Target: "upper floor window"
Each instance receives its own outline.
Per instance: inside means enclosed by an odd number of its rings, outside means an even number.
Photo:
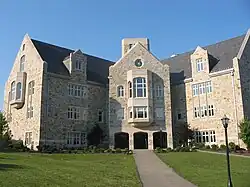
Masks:
[[[16,86],[16,99],[21,99],[22,87],[21,83],[19,81]]]
[[[129,94],[129,98],[133,97],[132,96],[132,84],[129,80],[128,84]]]
[[[134,110],[134,118],[147,118],[147,107],[135,107]]]
[[[14,80],[11,84],[11,100],[14,100],[15,99],[16,89],[16,85]]]
[[[98,110],[98,122],[103,122],[104,120],[104,114],[102,110]]]
[[[204,69],[204,63],[202,59],[203,58],[199,58],[197,59],[196,60],[196,64],[197,72],[203,71]]]
[[[143,77],[138,77],[133,79],[133,83],[134,97],[146,97],[146,79]]]
[[[71,84],[72,83],[68,84],[68,92],[69,96],[82,97],[84,97],[85,91],[85,87],[81,85]]]
[[[155,96],[158,97],[163,97],[163,89],[161,85],[157,85],[155,89]]]
[[[129,44],[129,48],[130,50],[133,46],[133,44]]]
[[[119,97],[123,97],[124,95],[124,87],[122,86],[118,86],[117,89],[117,96]]]
[[[207,105],[209,106],[203,105],[205,106],[195,107],[194,108],[194,116],[195,118],[202,117],[200,118],[207,116],[214,116],[214,106],[212,105]]]
[[[30,95],[34,94],[34,91],[35,81],[30,81],[28,85],[28,95]]]
[[[211,93],[212,91],[212,86],[211,81],[208,81],[206,82],[195,84],[192,85],[193,95],[194,96],[196,96],[200,94]]]
[[[75,69],[78,70],[82,70],[83,66],[82,68],[82,62],[78,60],[76,60],[75,65]]]
[[[69,106],[68,109],[68,119],[80,120],[80,108],[78,107]]]
[[[23,55],[20,60],[20,72],[23,72],[24,70],[25,59],[25,55]]]
[[[25,49],[25,44],[23,44],[22,49],[23,52]]]

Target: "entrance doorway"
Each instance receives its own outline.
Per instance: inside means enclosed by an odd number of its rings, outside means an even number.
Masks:
[[[148,149],[148,133],[144,132],[136,132],[133,134],[134,140],[134,149]]]
[[[129,134],[124,132],[118,132],[117,134],[116,132],[114,136],[115,140],[115,148],[126,149],[124,148],[129,148]]]
[[[153,146],[155,150],[157,147],[163,148],[167,148],[167,133],[162,131],[157,131],[159,132],[154,132],[153,135]]]

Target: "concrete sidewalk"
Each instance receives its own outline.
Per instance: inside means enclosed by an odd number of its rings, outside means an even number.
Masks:
[[[137,168],[143,187],[196,187],[195,185],[184,179],[177,174],[170,168],[157,157],[153,151],[147,150],[134,150],[134,156]]]

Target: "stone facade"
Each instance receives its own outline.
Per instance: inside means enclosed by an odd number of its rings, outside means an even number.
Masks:
[[[240,48],[228,60],[232,65],[216,71],[211,71],[221,59],[211,55],[210,49],[199,47],[188,55],[190,66],[191,75],[185,76],[178,81],[174,81],[174,73],[170,65],[159,60],[150,52],[148,39],[140,38],[131,38],[122,40],[122,57],[116,62],[104,67],[98,72],[92,72],[96,69],[90,61],[95,58],[83,53],[79,50],[75,51],[43,43],[35,45],[32,39],[25,35],[9,76],[5,84],[4,109],[14,139],[21,139],[29,146],[35,147],[42,144],[54,144],[58,146],[87,146],[86,136],[95,124],[99,124],[104,131],[107,138],[103,140],[113,147],[117,146],[117,136],[121,133],[127,137],[129,149],[138,148],[137,141],[142,141],[136,136],[143,133],[145,148],[152,149],[156,147],[157,133],[163,133],[164,144],[171,148],[179,144],[178,130],[184,123],[188,123],[192,129],[196,130],[196,140],[210,144],[224,144],[224,130],[220,120],[225,113],[231,120],[228,128],[229,142],[234,142],[240,146],[244,146],[238,135],[239,131],[238,124],[244,118],[250,118],[250,110],[248,104],[250,94],[249,79],[250,48],[249,31],[239,43]],[[60,58],[47,62],[46,57],[50,56],[42,50],[48,46],[52,52],[56,50]],[[52,67],[54,60],[58,60],[60,67]],[[109,76],[104,74],[100,75],[102,71],[109,71]],[[40,50],[38,50],[39,45],[44,45]],[[109,79],[108,84],[103,80]],[[177,68],[182,71],[182,66]],[[202,65],[196,65],[202,61]],[[197,68],[203,69],[199,72]],[[231,51],[236,47],[232,46]],[[178,61],[180,55],[176,57]],[[144,106],[143,112],[137,112],[142,110]]]

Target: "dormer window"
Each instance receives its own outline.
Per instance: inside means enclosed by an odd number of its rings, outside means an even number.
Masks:
[[[75,65],[75,69],[78,70],[82,70],[82,62],[78,60],[76,60]]]
[[[124,90],[123,86],[118,86],[117,89],[117,96],[119,97],[123,97],[124,95]]]
[[[197,59],[196,60],[196,64],[197,72],[203,71],[204,69],[204,63],[202,59],[203,58],[199,58]]]
[[[24,70],[25,56],[26,55],[23,55],[20,60],[20,72],[23,72]]]

